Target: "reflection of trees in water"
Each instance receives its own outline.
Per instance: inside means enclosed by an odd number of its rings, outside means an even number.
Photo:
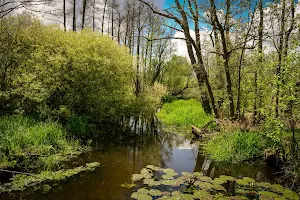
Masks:
[[[177,134],[164,132],[160,129],[161,127],[159,122],[156,118],[152,118],[147,120],[143,119],[136,120],[131,123],[131,129],[135,135],[134,140],[132,145],[129,145],[129,148],[132,148],[132,154],[134,165],[133,170],[139,169],[143,167],[147,164],[152,164],[164,167],[166,166],[165,162],[167,162],[171,160],[174,145],[179,144],[182,140]]]

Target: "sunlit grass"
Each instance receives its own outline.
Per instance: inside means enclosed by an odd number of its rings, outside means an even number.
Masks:
[[[38,158],[39,162],[38,162],[41,166],[46,165],[49,167],[54,164],[57,164],[58,160],[63,159],[64,155],[69,154],[76,151],[80,149],[79,143],[73,140],[67,140],[66,136],[66,132],[62,126],[58,123],[54,122],[38,122],[30,118],[21,116],[5,116],[0,118],[0,163],[6,163],[6,165],[14,165],[18,159],[18,158],[22,157],[24,165],[25,159],[29,160],[27,164],[30,165],[30,159]],[[61,159],[54,159],[55,163],[53,160],[53,155],[59,155],[61,156],[54,156]],[[52,159],[51,163],[49,161]]]
[[[195,99],[192,99],[188,100],[177,100],[170,103],[168,103],[164,104],[161,110],[157,113],[157,117],[162,120],[163,123],[167,125],[175,126],[179,128],[186,129],[190,129],[191,125],[192,125],[196,126],[200,128],[213,119],[212,115],[207,115],[204,110],[200,103],[196,100]]]
[[[262,134],[251,132],[241,132],[237,131],[232,133],[223,133],[215,136],[210,139],[207,144],[204,145],[204,149],[207,154],[209,154],[212,159],[216,161],[231,162],[239,162],[263,155],[263,151],[266,144],[266,142]]]

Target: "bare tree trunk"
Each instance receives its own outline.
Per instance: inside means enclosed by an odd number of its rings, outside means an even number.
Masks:
[[[87,0],[83,0],[83,7],[82,20],[82,31],[84,29],[85,19],[86,8]]]
[[[107,3],[108,0],[105,0],[104,5],[102,19],[102,25],[101,30],[103,36],[104,33],[104,25],[105,15],[106,11]]]
[[[76,0],[73,0],[73,31],[76,31]]]
[[[111,12],[111,24],[112,22],[111,27],[111,35],[113,40],[114,34],[114,11],[115,1],[112,2],[111,10],[112,14]]]
[[[219,32],[220,32],[222,45],[223,49],[224,69],[225,70],[226,82],[227,93],[229,102],[230,116],[230,118],[234,119],[234,104],[231,79],[229,64],[230,52],[229,54],[226,37],[226,33],[228,29],[229,24],[225,24],[225,28],[221,25],[217,15],[217,12],[214,0],[210,0],[211,10],[213,17],[213,26],[214,24]],[[226,9],[227,11],[230,7],[230,0],[226,0]],[[226,18],[229,18],[229,13],[226,13]],[[229,20],[225,19],[225,23],[226,21],[228,23]]]
[[[258,60],[259,62],[259,72],[262,67],[263,57],[263,17],[263,0],[259,0],[259,10],[260,16],[258,32],[259,39],[258,44],[258,51],[259,55]],[[259,113],[257,107],[257,101],[259,101],[259,105],[261,105],[261,102],[262,100],[260,88],[258,88],[257,80],[258,78],[258,71],[256,68],[255,71],[254,80],[255,96],[254,103],[253,110],[254,108],[253,115],[254,122],[257,122],[258,119],[260,114]]]
[[[93,5],[93,10],[92,23],[92,29],[94,33],[95,30],[95,16],[96,4],[96,0],[94,0]]]
[[[66,25],[67,27],[66,22],[66,0],[63,0],[63,17],[64,31],[66,31]]]

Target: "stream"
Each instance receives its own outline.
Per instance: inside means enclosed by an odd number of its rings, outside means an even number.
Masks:
[[[269,166],[263,161],[259,159],[254,161],[237,164],[229,164],[215,163],[204,156],[199,145],[190,144],[190,140],[186,139],[181,135],[177,133],[166,133],[156,129],[152,129],[147,131],[143,130],[136,134],[119,131],[116,132],[108,129],[99,135],[97,147],[94,151],[82,155],[71,163],[68,167],[74,167],[82,165],[88,162],[99,162],[101,166],[92,172],[85,173],[55,187],[47,193],[35,192],[33,195],[21,197],[19,195],[14,199],[43,200],[97,200],[130,199],[130,190],[121,187],[121,184],[131,182],[131,175],[138,172],[147,165],[152,164],[161,167],[174,169],[177,173],[198,171],[212,178],[222,175],[228,175],[240,178],[246,176],[253,178],[258,181],[276,183],[276,170]]]

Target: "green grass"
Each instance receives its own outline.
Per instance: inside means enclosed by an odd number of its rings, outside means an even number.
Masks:
[[[262,134],[250,132],[241,132],[237,131],[232,133],[223,133],[215,136],[204,145],[204,149],[207,154],[209,154],[212,159],[216,161],[231,162],[239,162],[263,155],[263,151],[266,144],[266,142]]]
[[[157,114],[157,117],[162,120],[163,123],[167,125],[175,126],[184,129],[190,129],[191,125],[192,125],[196,126],[200,128],[213,119],[212,115],[207,115],[199,102],[193,99],[189,99],[191,100],[177,100],[170,103],[165,103],[162,108]]]
[[[66,132],[60,124],[55,122],[38,122],[30,118],[21,116],[5,116],[0,118],[0,167],[19,167],[16,165],[21,165],[22,168],[41,167],[50,168],[57,164],[61,161],[66,159],[67,155],[80,151],[81,148],[78,141],[68,140],[66,136]]]

